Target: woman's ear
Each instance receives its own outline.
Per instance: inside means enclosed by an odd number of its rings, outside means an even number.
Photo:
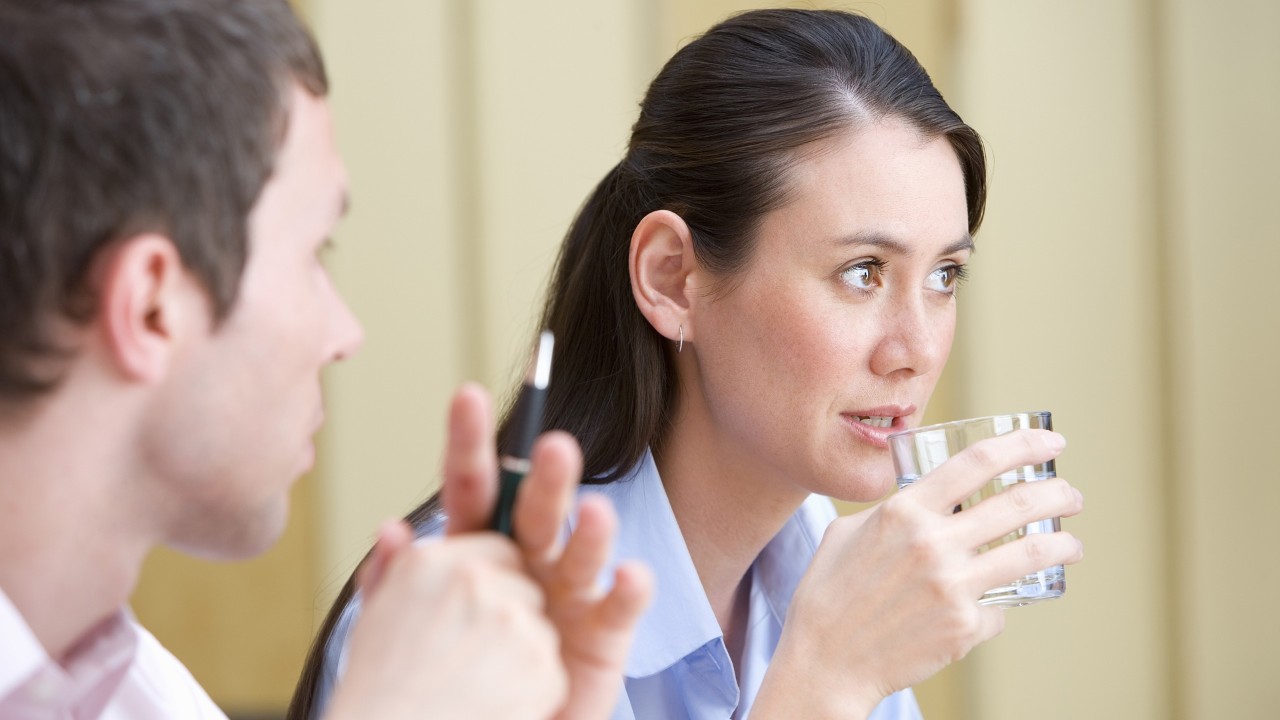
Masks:
[[[697,298],[690,279],[698,270],[690,229],[680,216],[667,210],[649,212],[638,224],[631,238],[629,257],[629,269],[633,296],[641,313],[658,333],[675,342],[693,341],[695,332],[691,319],[691,309]]]

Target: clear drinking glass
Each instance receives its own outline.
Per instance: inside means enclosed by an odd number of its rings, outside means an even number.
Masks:
[[[1017,413],[956,421],[923,427],[894,434],[888,438],[895,467],[898,489],[902,489],[919,479],[968,446],[978,441],[1020,429],[1052,429],[1051,413],[1042,411]],[[1012,583],[991,589],[979,599],[980,604],[1016,607],[1059,597],[1065,592],[1064,566],[1058,565],[1024,577]],[[956,507],[956,512],[960,512],[1016,483],[1031,482],[1056,477],[1054,459],[1044,463],[1016,468],[994,478],[979,491]],[[981,552],[1034,533],[1048,533],[1060,530],[1060,517],[1032,523],[978,548]]]

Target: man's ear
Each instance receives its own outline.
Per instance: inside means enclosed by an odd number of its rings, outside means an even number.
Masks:
[[[196,282],[187,272],[173,243],[163,235],[145,234],[129,238],[108,251],[99,274],[99,321],[110,362],[124,377],[139,381],[154,381],[166,376],[181,329],[194,327],[196,312],[207,312],[206,308],[192,304],[192,286]]]
[[[695,285],[691,280],[699,270],[693,247],[691,232],[681,216],[667,210],[652,211],[640,221],[632,235],[629,254],[629,269],[633,296],[641,313],[658,333],[675,342],[692,342],[696,334],[691,318],[692,305],[696,302]]]

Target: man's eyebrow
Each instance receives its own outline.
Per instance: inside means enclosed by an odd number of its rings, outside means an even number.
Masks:
[[[882,249],[896,254],[905,255],[912,254],[912,249],[905,243],[882,233],[870,231],[840,237],[835,239],[835,244],[841,246],[859,246],[866,245]],[[947,246],[939,253],[940,257],[952,254],[966,250],[973,251],[975,246],[971,235],[967,233],[961,238]]]

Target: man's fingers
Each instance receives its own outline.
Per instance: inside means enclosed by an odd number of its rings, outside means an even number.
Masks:
[[[598,576],[610,558],[613,541],[617,528],[618,520],[611,503],[604,496],[588,494],[581,497],[578,510],[578,523],[567,543],[558,567],[557,579],[560,586],[573,593],[587,592],[594,588]]]
[[[654,580],[651,570],[641,563],[632,560],[619,564],[615,572],[613,587],[597,607],[597,622],[603,627],[615,630],[628,630],[632,628],[651,601],[654,590]]]
[[[393,557],[413,542],[413,533],[406,523],[398,519],[386,520],[380,527],[373,549],[358,569],[356,577],[357,588],[366,596],[376,588],[384,574],[388,565]]]
[[[451,403],[442,495],[444,510],[448,518],[446,531],[448,535],[483,529],[489,524],[497,494],[497,466],[491,405],[487,392],[477,384],[469,383],[463,385],[455,394]]]
[[[532,450],[532,467],[518,489],[513,526],[513,532],[517,542],[531,563],[546,563],[554,561],[559,549],[560,537],[568,518],[582,470],[582,455],[576,440],[568,433],[553,431],[540,437]]]
[[[1040,464],[1056,457],[1065,446],[1065,439],[1053,431],[1025,429],[977,442],[956,454],[921,480],[915,482],[910,489],[919,503],[940,512],[949,512],[958,504],[972,495],[993,478],[1014,468]]]
[[[448,590],[449,584],[458,584],[458,590],[473,598],[500,597],[515,599],[539,609],[545,605],[542,591],[525,572],[523,560],[514,544],[507,537],[487,532],[432,539],[414,545],[394,559],[394,566],[388,568],[388,574],[395,574],[415,588],[416,593],[425,597]]]

